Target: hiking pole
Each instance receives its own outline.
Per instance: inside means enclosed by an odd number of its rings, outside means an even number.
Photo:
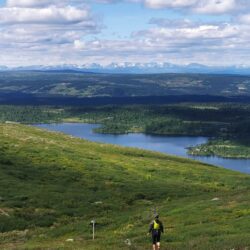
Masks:
[[[92,220],[91,222],[93,230],[93,241],[95,238],[95,224],[96,224],[95,220]]]
[[[154,207],[154,216],[158,215],[157,214],[157,209],[158,208]]]
[[[154,207],[154,217],[156,214],[156,207]]]

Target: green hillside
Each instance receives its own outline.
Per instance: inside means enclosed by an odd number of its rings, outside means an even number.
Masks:
[[[152,218],[154,207],[159,212],[166,228],[162,241],[162,249],[247,249],[250,245],[250,176],[211,166],[193,161],[152,152],[94,143],[74,138],[58,133],[47,132],[33,127],[15,124],[0,124],[0,249],[87,249],[91,250],[134,249],[150,249],[150,240],[146,234],[148,225]],[[92,219],[96,219],[97,223],[96,241],[92,241],[91,228],[89,224]],[[131,246],[126,245],[127,239],[132,242]],[[74,239],[69,243],[67,239]]]

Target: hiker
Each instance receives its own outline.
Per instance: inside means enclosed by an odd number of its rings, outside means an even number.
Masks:
[[[164,231],[163,225],[161,221],[159,219],[159,215],[156,215],[154,220],[150,223],[149,229],[149,233],[148,234],[152,233],[152,238],[153,250],[160,250],[160,243],[161,233],[165,232]]]

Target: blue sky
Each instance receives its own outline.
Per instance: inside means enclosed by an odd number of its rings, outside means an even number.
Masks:
[[[129,37],[133,31],[134,32],[144,29],[149,28],[150,26],[149,22],[152,17],[159,18],[164,18],[167,16],[172,19],[183,17],[181,14],[172,10],[168,10],[164,9],[156,10],[149,9],[140,4],[128,3],[124,3],[102,4],[92,4],[92,9],[95,13],[99,13],[103,18],[104,25],[106,26],[101,35],[107,38],[111,34],[115,33],[122,37]],[[111,38],[114,38],[113,34]]]
[[[122,64],[127,63],[162,63],[166,62],[180,64],[198,63],[210,65],[237,65],[250,66],[250,61],[248,57],[250,50],[250,12],[250,1],[240,0],[90,0],[0,0],[0,46],[1,50],[0,59],[2,65],[15,66],[40,64],[44,65],[75,64],[80,66],[95,63],[106,65],[113,63]]]
[[[171,9],[154,9],[146,8],[144,5],[125,2],[121,2],[119,3],[104,4],[100,4],[95,3],[91,5],[92,9],[95,13],[99,13],[103,17],[103,21],[106,27],[100,35],[106,38],[114,38],[113,33],[120,35],[116,38],[123,37],[129,37],[131,33],[140,30],[146,29],[150,27],[149,21],[153,18],[166,18],[174,20],[177,19],[187,18],[194,21],[202,22],[225,22],[231,19],[230,15],[225,14],[221,15],[202,15],[196,14],[188,15],[190,14]]]

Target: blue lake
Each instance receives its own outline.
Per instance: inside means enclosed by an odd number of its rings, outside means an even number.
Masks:
[[[193,159],[201,161],[207,163],[241,172],[250,174],[250,159],[226,159],[218,157],[197,157],[191,156],[187,154],[187,147],[193,146],[207,142],[208,138],[204,137],[191,137],[183,136],[179,137],[173,136],[164,136],[148,135],[141,133],[134,133],[121,135],[105,134],[101,134],[93,132],[93,128],[94,129],[100,126],[95,124],[73,123],[61,123],[57,124],[39,124],[34,126],[46,129],[52,131],[56,131],[71,135],[75,137],[86,139],[92,141],[113,144],[124,146],[133,147],[155,151],[169,154]]]

